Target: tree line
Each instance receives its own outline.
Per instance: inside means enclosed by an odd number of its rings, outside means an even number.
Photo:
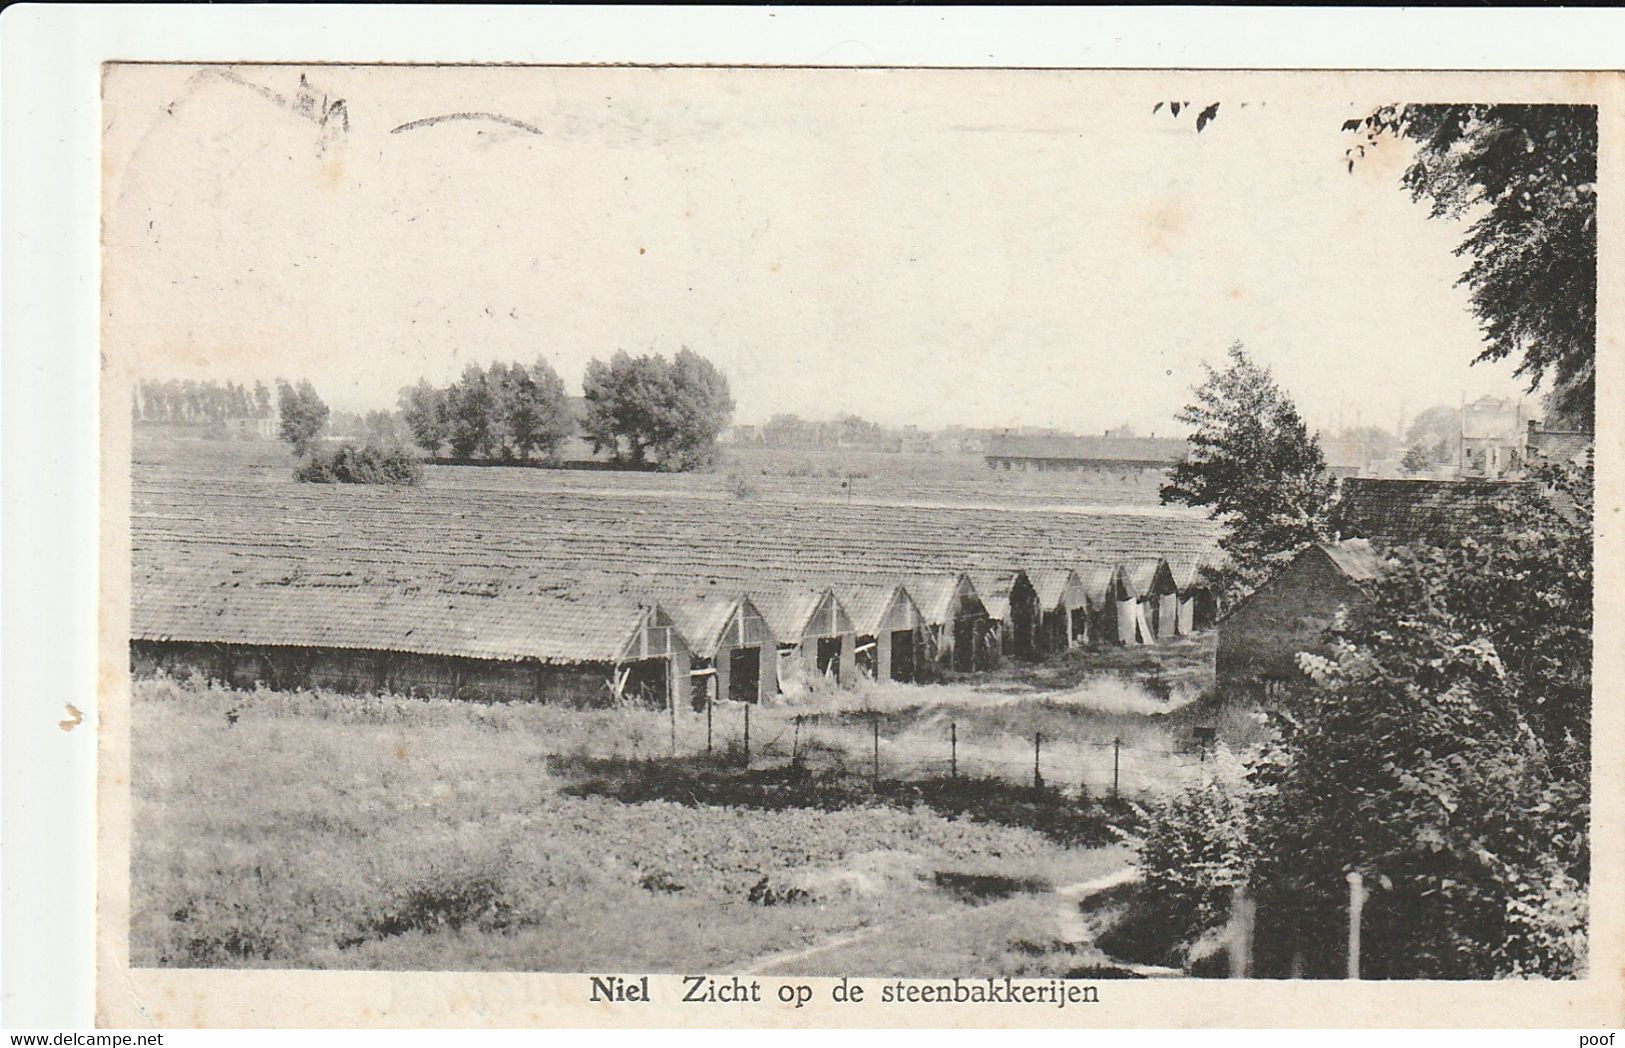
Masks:
[[[453,459],[511,462],[558,461],[569,440],[579,434],[598,453],[608,452],[611,460],[631,468],[654,468],[675,471],[703,468],[716,461],[719,436],[731,421],[734,405],[726,378],[710,361],[685,347],[669,359],[661,355],[618,352],[607,361],[591,360],[582,379],[583,396],[578,410],[566,395],[563,382],[550,364],[540,359],[528,367],[520,362],[468,365],[456,381],[440,387],[423,380],[400,391],[402,419],[414,442],[433,457],[447,450]]]
[[[170,379],[168,380],[140,380],[132,394],[132,416],[135,421],[180,424],[222,423],[231,419],[255,419],[272,417],[271,391],[262,381],[254,381],[252,388],[240,383]]]

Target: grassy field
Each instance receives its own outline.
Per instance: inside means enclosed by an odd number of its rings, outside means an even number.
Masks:
[[[1127,861],[1121,846],[1068,846],[1054,832],[1016,824],[1035,804],[1024,788],[1014,802],[957,812],[941,799],[888,789],[863,802],[821,807],[793,796],[765,803],[709,798],[622,800],[607,795],[603,765],[582,758],[616,736],[626,748],[656,748],[659,716],[577,713],[539,705],[509,706],[225,690],[158,679],[135,683],[132,960],[142,965],[547,970],[727,970],[779,952],[862,929],[941,914],[964,936],[955,912],[1099,875]],[[1037,933],[1014,925],[974,936],[989,963],[1039,964],[1023,942]],[[1111,813],[1055,794],[1035,802],[1094,821],[1096,839],[1110,840]],[[897,944],[899,958],[927,942]]]

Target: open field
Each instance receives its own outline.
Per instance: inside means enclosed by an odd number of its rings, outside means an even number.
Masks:
[[[1212,555],[1214,528],[1201,516],[1157,507],[1001,504],[994,488],[952,504],[915,504],[897,497],[871,503],[780,497],[734,499],[716,477],[472,467],[433,467],[423,488],[386,489],[297,484],[266,444],[193,441],[206,447],[194,459],[172,442],[137,450],[132,492],[133,553],[136,573],[199,571],[216,577],[336,585],[362,583],[531,586],[535,593],[573,586],[636,592],[652,586],[700,581],[801,581],[884,578],[901,574],[1057,564],[1076,567],[1144,557],[1201,558]]]
[[[895,942],[902,958],[929,951],[939,935],[977,953],[990,974],[1035,973],[1047,963],[1032,952],[1052,903],[1013,906],[1028,915],[1019,923],[977,921],[977,907],[1108,874],[1128,862],[1120,846],[1068,846],[1040,829],[940,811],[940,802],[894,795],[837,807],[612,799],[580,756],[623,734],[631,747],[654,748],[659,716],[618,724],[619,713],[301,694],[243,693],[160,680],[135,683],[132,960],[147,965],[557,970],[725,971],[865,928],[941,915]],[[1109,840],[1109,808],[1073,810]],[[914,974],[902,964],[861,974]],[[1075,961],[1063,950],[1053,961],[1064,969]],[[1077,804],[1055,799],[1057,813]]]
[[[1158,475],[1126,470],[1032,473],[991,471],[979,455],[879,452],[856,449],[769,449],[724,447],[721,459],[710,472],[669,473],[488,466],[428,466],[429,486],[490,491],[556,491],[665,494],[722,500],[735,499],[730,478],[747,479],[757,498],[807,503],[943,505],[1158,510]],[[285,443],[268,441],[190,439],[138,431],[133,454],[138,476],[159,471],[181,477],[216,475],[224,468],[243,481],[279,484],[290,481],[295,458]]]

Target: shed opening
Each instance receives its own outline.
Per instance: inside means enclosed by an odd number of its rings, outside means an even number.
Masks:
[[[758,646],[733,648],[729,655],[729,669],[728,698],[733,701],[757,703],[760,692],[760,651]]]

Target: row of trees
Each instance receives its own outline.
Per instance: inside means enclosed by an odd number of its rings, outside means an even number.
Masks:
[[[272,414],[271,392],[263,382],[256,381],[251,389],[239,383],[169,379],[140,381],[132,395],[132,416],[135,421],[180,424],[222,423],[230,419],[271,418]]]
[[[711,362],[685,347],[671,357],[617,353],[608,361],[591,360],[582,379],[583,397],[579,413],[567,397],[557,372],[544,360],[527,367],[520,363],[470,364],[456,382],[440,388],[424,381],[400,391],[402,417],[415,442],[433,456],[447,448],[453,458],[505,461],[557,460],[570,438],[579,432],[596,453],[608,452],[613,461],[634,468],[689,470],[708,466],[716,459],[718,438],[731,419],[734,406],[726,378]]]

